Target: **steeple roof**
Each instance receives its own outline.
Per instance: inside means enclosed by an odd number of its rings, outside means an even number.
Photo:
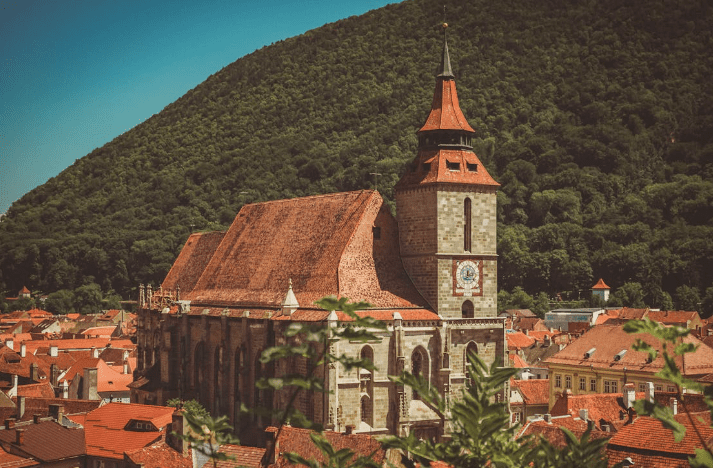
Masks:
[[[427,131],[438,130],[457,130],[475,133],[473,129],[468,123],[459,106],[455,82],[455,77],[452,71],[446,36],[444,31],[444,40],[441,61],[436,78],[436,85],[431,110],[427,118],[425,123],[419,131],[419,133]]]

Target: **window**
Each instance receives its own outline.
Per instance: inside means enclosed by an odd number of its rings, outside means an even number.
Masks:
[[[477,167],[478,165],[474,163],[466,163],[467,169],[468,171],[473,172],[477,172]]]
[[[380,239],[381,237],[381,227],[377,226],[374,226],[372,230],[373,230],[373,238],[376,239]]]
[[[423,163],[422,166],[424,172],[429,172],[431,169],[431,163]]]
[[[618,381],[614,380],[605,380],[604,383],[604,393],[617,393],[618,391]]]
[[[472,204],[470,198],[465,198],[464,203],[464,250],[470,253],[471,249],[471,244],[472,214]]]
[[[473,318],[474,316],[474,307],[473,303],[469,300],[466,300],[462,305],[462,318]]]
[[[361,399],[361,421],[370,425],[372,425],[372,405],[371,400],[368,396],[364,395]]]
[[[572,387],[572,376],[568,375],[566,376],[565,377],[565,387],[569,389],[573,388]]]
[[[513,413],[513,422],[516,423],[520,422],[521,420],[521,414],[520,412],[517,412]]]
[[[586,380],[584,377],[580,377],[579,380],[579,390],[584,391],[586,391]]]
[[[597,391],[597,384],[596,379],[590,379],[590,391],[595,392]]]
[[[555,388],[561,388],[562,386],[561,375],[557,374],[555,376]]]
[[[667,386],[667,392],[673,393],[676,392],[676,387],[674,386]]]
[[[458,162],[454,162],[446,161],[447,167],[448,170],[453,171],[459,171],[460,169],[460,163]]]
[[[663,386],[661,384],[657,384],[656,386],[655,384],[655,390],[656,392],[660,392],[663,391]]]
[[[428,368],[428,359],[425,353],[425,349],[418,347],[413,353],[411,358],[412,364],[412,374],[417,377],[422,377],[429,381]],[[419,394],[414,390],[412,396],[413,400],[419,400],[420,398]]]
[[[647,391],[647,387],[646,383],[639,383],[638,386],[638,391],[641,392],[645,392]]]

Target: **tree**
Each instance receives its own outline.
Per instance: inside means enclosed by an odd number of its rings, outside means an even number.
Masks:
[[[209,412],[197,401],[195,399],[187,400],[182,400],[178,398],[175,398],[167,400],[166,405],[167,406],[185,410],[188,413],[198,418],[209,416]]]
[[[102,292],[99,286],[95,283],[90,283],[79,287],[74,290],[74,298],[75,296],[74,306],[75,310],[84,315],[88,314],[97,313],[102,310]]]
[[[693,311],[699,311],[701,300],[698,289],[687,285],[683,285],[676,288],[675,297],[675,305],[678,310]]]
[[[630,282],[624,284],[616,290],[613,296],[623,307],[641,308],[645,308],[643,289],[640,283],[634,282]]]
[[[218,462],[231,460],[234,458],[219,450],[221,446],[227,444],[238,444],[239,440],[232,435],[233,428],[228,422],[228,417],[224,415],[216,418],[211,417],[209,414],[199,414],[191,412],[187,412],[183,415],[188,425],[189,429],[188,434],[179,434],[174,432],[173,435],[180,438],[185,441],[189,442],[192,449],[208,457],[211,461],[214,468],[217,468]]]
[[[44,306],[46,310],[55,314],[63,314],[74,313],[75,311],[74,307],[75,301],[74,293],[69,290],[63,289],[49,294]]]
[[[11,312],[14,311],[26,311],[36,308],[34,299],[30,297],[21,297],[13,302],[9,304],[8,310]]]

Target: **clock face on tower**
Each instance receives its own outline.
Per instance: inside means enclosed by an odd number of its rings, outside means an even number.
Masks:
[[[454,272],[453,278],[454,280],[454,295],[461,296],[478,296],[482,295],[482,260],[477,260],[468,259],[466,260],[454,260],[453,268]]]

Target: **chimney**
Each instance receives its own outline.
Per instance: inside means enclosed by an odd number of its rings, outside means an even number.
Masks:
[[[634,402],[636,398],[635,393],[635,387],[633,383],[628,383],[624,385],[623,392],[623,402],[626,409],[633,407]]]
[[[92,347],[91,350],[91,354],[92,358],[98,358],[99,356],[99,352],[97,348],[96,347]]]
[[[58,357],[58,346],[56,345],[50,345],[49,350],[49,356],[52,357]]]
[[[647,382],[646,385],[646,399],[651,403],[655,402],[654,401],[654,390],[655,388],[653,382]]]
[[[13,339],[6,339],[5,341],[5,345],[9,348],[13,350],[14,350],[14,343]]]
[[[276,455],[279,453],[279,443],[276,437],[276,429],[266,429],[265,433],[266,445],[266,456],[267,460],[265,464],[268,466],[274,464],[277,457]]]
[[[37,364],[33,362],[30,366],[30,379],[35,382],[39,382],[38,370],[38,366]]]
[[[33,423],[35,424],[39,424],[41,419],[41,415],[39,414],[34,414],[33,417]]]
[[[677,404],[678,402],[676,398],[675,397],[671,397],[669,400],[669,407],[671,408],[673,415],[679,414],[677,412]]]
[[[588,419],[588,409],[584,408],[583,408],[579,410],[579,416],[582,421],[587,421]]]
[[[61,384],[61,398],[64,399],[68,399],[68,388],[69,386],[67,381],[65,380],[63,380]]]
[[[16,445],[23,445],[24,443],[24,435],[25,429],[18,429],[20,428],[16,429]]]
[[[24,414],[25,410],[25,396],[19,396],[17,397],[16,412],[16,417],[19,422],[22,418]]]
[[[187,456],[188,453],[189,443],[177,436],[189,434],[189,427],[185,419],[185,410],[181,409],[177,409],[172,415],[171,431],[166,435],[166,443],[183,456]]]
[[[345,435],[349,435],[353,434],[354,428],[355,430],[355,425],[346,425]]]
[[[123,361],[127,361],[129,358],[129,354],[130,354],[128,350],[124,350],[123,353]]]
[[[5,429],[13,429],[15,426],[16,419],[14,418],[6,418],[4,422]]]
[[[523,331],[526,336],[529,336],[529,331],[528,329],[524,329]]]
[[[56,389],[58,385],[58,380],[60,372],[59,368],[56,364],[52,363],[51,365],[50,363],[50,382],[52,386],[52,387]]]
[[[50,404],[49,407],[49,416],[51,417],[61,424],[64,410],[64,406],[60,404]]]
[[[543,416],[544,421],[548,423],[551,423],[551,414],[549,413],[545,414]]]
[[[101,399],[99,395],[97,390],[98,376],[98,368],[85,368],[82,381],[82,399],[91,400],[97,400]]]
[[[123,374],[129,374],[129,365],[128,360],[125,360],[123,364]]]
[[[8,396],[11,397],[17,396],[18,381],[18,377],[15,373],[12,376],[12,388],[8,390]]]
[[[23,358],[27,357],[26,356],[26,344],[24,343],[22,343],[20,347],[20,356]]]

